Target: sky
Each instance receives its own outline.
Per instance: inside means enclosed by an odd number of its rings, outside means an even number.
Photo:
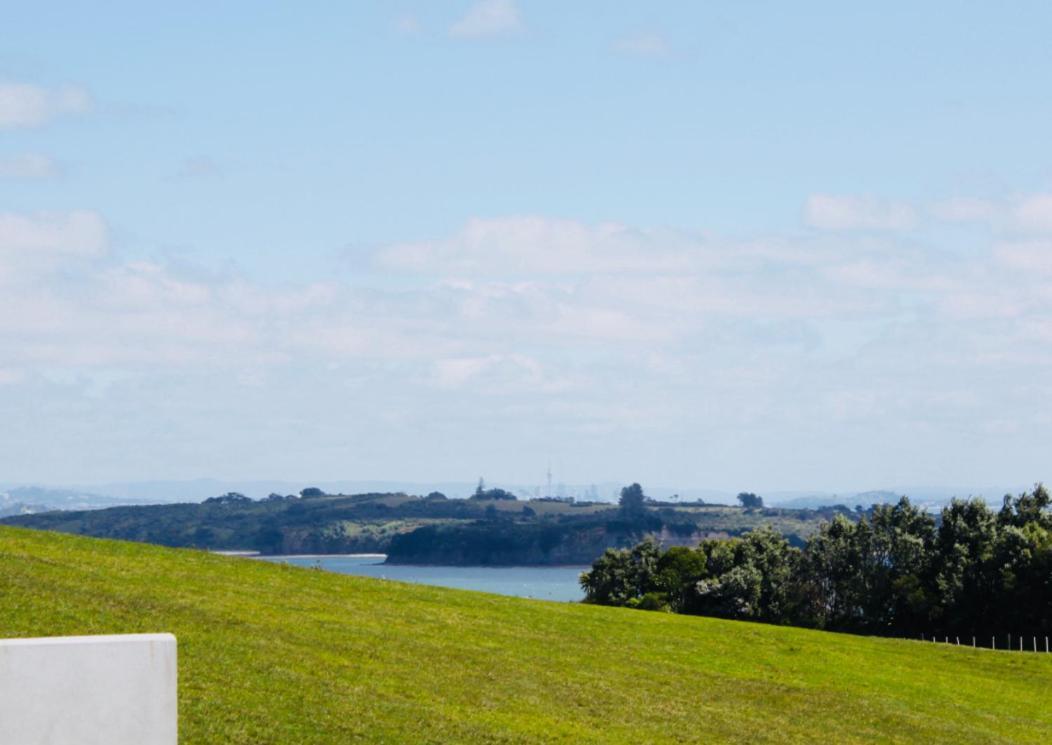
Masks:
[[[0,481],[55,484],[210,477],[232,479],[543,482],[547,465],[565,483],[621,481],[733,490],[859,490],[909,484],[1025,484],[1048,478],[1052,437],[1052,50],[1052,6],[1045,2],[682,2],[640,3],[468,0],[460,2],[142,3],[10,3],[0,14]]]

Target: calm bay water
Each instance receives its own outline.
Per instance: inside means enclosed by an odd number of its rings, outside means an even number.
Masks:
[[[329,555],[325,556],[276,556],[259,558],[305,567],[319,567],[327,571],[454,588],[474,590],[513,596],[566,602],[582,600],[583,594],[578,583],[578,576],[590,567],[584,566],[554,567],[475,567],[386,565],[382,555]]]

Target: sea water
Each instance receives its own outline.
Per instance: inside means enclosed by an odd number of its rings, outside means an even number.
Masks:
[[[334,572],[461,589],[466,589],[513,596],[566,602],[579,601],[584,597],[578,581],[581,573],[590,568],[585,566],[533,567],[478,567],[393,565],[383,564],[385,557],[379,554],[366,555],[272,556],[259,558],[270,561],[281,562],[303,567],[314,567]]]

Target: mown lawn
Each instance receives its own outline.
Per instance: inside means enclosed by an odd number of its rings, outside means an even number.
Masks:
[[[0,637],[171,631],[179,640],[181,738],[186,743],[520,742],[1052,742],[1052,655],[996,652],[608,608],[549,603],[347,576],[198,552],[0,527]]]

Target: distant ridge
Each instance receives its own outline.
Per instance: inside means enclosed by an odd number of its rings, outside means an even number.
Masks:
[[[322,481],[306,481],[199,478],[201,479],[125,481],[67,485],[33,484],[0,484],[0,516],[53,509],[95,509],[114,506],[185,502],[199,502],[214,496],[235,492],[257,499],[276,493],[281,495],[296,494],[305,487],[317,487],[330,494],[403,493],[420,496],[437,491],[451,498],[466,498],[475,492],[477,481],[422,481],[353,479]],[[955,497],[982,496],[989,504],[999,504],[1005,493],[1019,494],[1033,484],[1010,487],[967,487],[913,486],[841,492],[805,491],[758,491],[767,505],[795,509],[812,509],[837,505],[867,507],[876,503],[896,502],[902,494],[929,509],[938,509]],[[685,502],[700,500],[713,504],[736,504],[736,492],[714,489],[646,485],[647,494],[655,499]],[[616,502],[622,482],[603,481],[589,484],[560,484],[554,496],[567,496],[585,500]],[[520,498],[546,496],[542,486],[487,479],[487,484],[508,490]]]
[[[896,503],[901,496],[892,491],[882,490],[869,491],[843,495],[814,495],[797,497],[779,501],[773,499],[769,500],[773,506],[795,509],[810,509],[838,505],[852,507],[859,505],[867,508],[874,504]]]
[[[14,515],[31,514],[56,510],[91,510],[119,506],[125,506],[148,503],[152,503],[156,500],[132,500],[75,489],[48,488],[36,486],[15,486],[0,492],[0,518]]]

